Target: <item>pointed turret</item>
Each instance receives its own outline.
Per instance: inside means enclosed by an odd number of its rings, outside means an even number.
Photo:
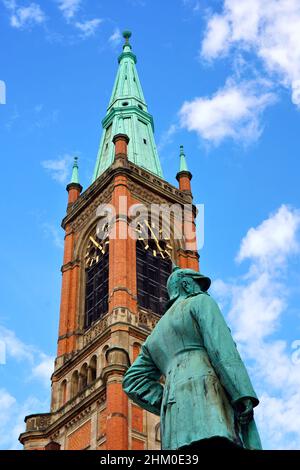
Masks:
[[[183,146],[182,144],[180,147],[180,166],[179,171],[176,176],[177,179],[179,183],[179,189],[182,191],[186,191],[191,192],[191,184],[190,182],[192,178],[192,174],[189,172]]]
[[[72,171],[71,181],[67,186],[66,188],[68,192],[68,207],[76,201],[80,195],[81,191],[82,191],[82,187],[79,182],[78,160],[78,157],[74,157],[74,161]]]
[[[133,53],[129,40],[131,36],[131,32],[125,31],[123,35],[125,42],[123,46],[123,51],[118,59],[119,66],[115,82],[106,115],[102,122],[103,132],[94,172],[93,181],[99,177],[114,161],[115,151],[113,141],[113,137],[117,134],[125,134],[129,137],[128,152],[128,160],[162,178],[162,171],[158,155],[154,138],[154,127],[152,115],[148,111],[147,106],[137,72],[136,67],[137,58]]]
[[[185,171],[188,172],[188,169],[183,145],[180,145],[180,168],[179,172]]]
[[[74,159],[73,167],[72,172],[71,183],[75,183],[79,184],[79,180],[78,163],[78,157],[75,156]]]

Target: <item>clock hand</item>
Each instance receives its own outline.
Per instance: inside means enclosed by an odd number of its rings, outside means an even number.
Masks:
[[[103,254],[104,254],[104,251],[102,246],[91,236],[89,237],[93,244],[99,249],[100,249]]]
[[[159,250],[162,257],[164,258],[163,251],[156,236],[151,227],[146,220],[144,221],[145,223],[149,229],[152,235]]]
[[[89,238],[97,248],[101,249],[100,243],[99,245],[96,240],[91,236]]]

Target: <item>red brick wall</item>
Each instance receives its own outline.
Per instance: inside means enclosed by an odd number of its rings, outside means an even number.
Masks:
[[[74,350],[76,346],[76,338],[74,334],[76,327],[77,296],[79,275],[79,266],[72,266],[74,267],[69,267],[63,270],[62,278],[61,299],[60,312],[59,333],[58,350],[57,355],[59,356]],[[74,235],[69,226],[66,226],[66,231],[64,247],[64,255],[63,266],[71,262],[73,258],[74,240]],[[65,335],[70,334],[72,335],[66,338]]]
[[[179,180],[179,189],[182,191],[191,191],[191,187],[190,178],[186,175],[180,175]]]
[[[132,438],[132,450],[144,450],[144,442],[139,439],[135,438]]]
[[[134,430],[142,433],[143,431],[143,410],[139,407],[135,405],[132,405],[132,429]]]
[[[128,188],[128,181],[126,176],[117,176],[114,181],[114,188],[111,203],[115,208],[117,216],[121,218],[115,222],[116,238],[110,240],[109,273],[109,289],[110,297],[109,306],[110,310],[119,306],[128,307],[132,312],[136,312],[137,308],[136,295],[136,244],[135,240],[128,236],[128,226],[126,221],[121,216],[127,216],[127,210],[135,201],[134,201]],[[127,198],[127,209],[119,207],[121,197]],[[124,239],[120,237],[120,233],[124,234]],[[116,286],[123,288],[115,290]]]
[[[107,448],[110,450],[128,450],[128,399],[122,388],[122,383],[107,383],[107,419],[106,436]]]
[[[67,450],[82,450],[89,446],[90,445],[91,433],[91,420],[89,420],[68,436],[67,446]]]
[[[106,433],[107,412],[107,411],[104,409],[98,413],[98,425],[97,436],[98,438],[103,437]]]
[[[133,346],[133,362],[136,359],[139,354],[140,350],[140,344],[136,343],[134,343]]]

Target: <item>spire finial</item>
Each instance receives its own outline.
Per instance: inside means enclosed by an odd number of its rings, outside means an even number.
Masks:
[[[129,44],[129,40],[132,34],[131,31],[125,30],[122,34],[123,38],[125,39],[125,43],[123,45],[123,51],[119,57],[118,58],[118,62],[120,63],[123,58],[126,58],[131,57],[134,61],[135,64],[137,61],[136,57],[132,52],[132,48],[130,42]]]
[[[78,157],[76,156],[75,155],[74,159],[72,172],[71,183],[74,183],[79,184],[79,180],[78,165]]]
[[[125,45],[129,45],[129,40],[132,34],[130,31],[126,30],[122,33],[124,40],[125,38]]]

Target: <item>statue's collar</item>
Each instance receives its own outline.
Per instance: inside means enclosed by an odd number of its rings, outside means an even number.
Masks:
[[[193,297],[203,294],[210,295],[206,292],[200,291],[201,292],[192,293],[185,296],[179,296],[173,299],[168,301],[166,305],[165,312],[165,313],[176,303],[178,303],[187,299]]]

